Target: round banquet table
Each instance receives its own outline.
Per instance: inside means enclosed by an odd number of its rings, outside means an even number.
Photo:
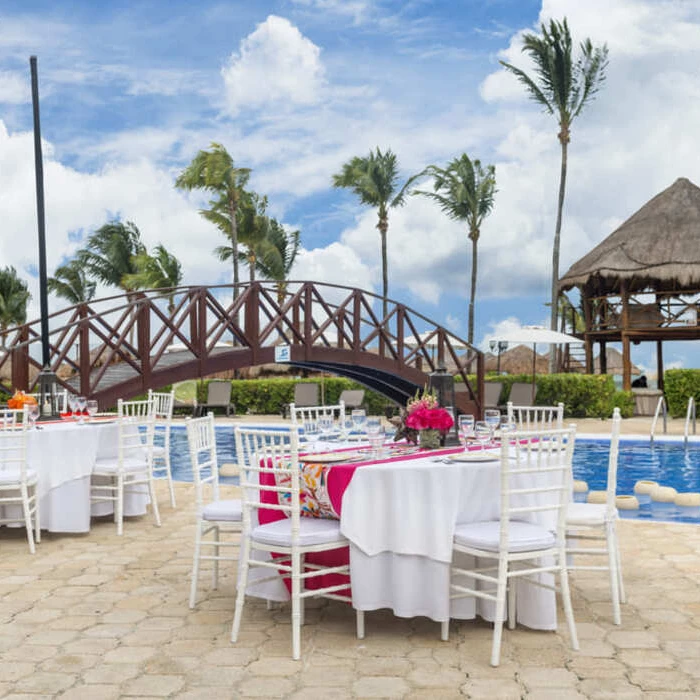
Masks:
[[[41,528],[53,532],[75,533],[90,532],[90,517],[113,514],[113,504],[108,502],[90,504],[90,489],[91,475],[96,459],[114,457],[118,455],[118,426],[115,420],[96,420],[82,424],[71,421],[39,423],[39,429],[28,431],[27,452],[28,468],[38,472],[37,494],[40,502]],[[149,499],[145,485],[138,485],[125,490],[124,515],[143,515]],[[15,515],[21,511],[20,506],[4,506],[5,514],[12,508]]]
[[[367,611],[387,607],[400,617],[426,616],[434,620],[483,618],[493,620],[493,604],[488,601],[465,598],[449,601],[448,592],[453,533],[457,524],[498,519],[500,510],[499,461],[444,464],[435,460],[438,456],[459,450],[415,454],[370,462],[325,465],[323,483],[332,510],[339,514],[341,531],[350,542],[349,557],[353,607]],[[553,591],[518,580],[516,584],[516,613],[518,622],[534,629],[557,629],[556,600]],[[274,600],[288,600],[288,592],[281,580],[249,587],[249,593]],[[347,561],[347,550],[336,550],[335,558],[327,553],[318,562],[329,566]],[[459,555],[458,565],[474,566],[474,559]],[[552,574],[544,574],[541,580],[552,583]],[[251,577],[250,582],[270,572],[260,568],[261,575]]]

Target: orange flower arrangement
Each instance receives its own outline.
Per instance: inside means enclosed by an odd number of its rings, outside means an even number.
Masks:
[[[22,409],[26,405],[36,405],[37,403],[36,399],[32,396],[27,395],[24,391],[16,390],[13,396],[7,401],[8,408],[13,409]]]

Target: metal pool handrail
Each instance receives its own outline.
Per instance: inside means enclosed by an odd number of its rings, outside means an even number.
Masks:
[[[658,400],[654,416],[652,421],[650,433],[650,441],[653,442],[655,430],[660,411],[663,413],[663,431],[665,435],[667,432],[667,408],[665,398],[662,394]]]
[[[687,445],[689,434],[689,427],[692,416],[693,434],[696,434],[696,405],[694,397],[690,396],[688,400],[688,404],[684,429],[684,443]]]

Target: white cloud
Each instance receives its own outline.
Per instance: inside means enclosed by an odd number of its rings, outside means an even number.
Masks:
[[[368,19],[372,13],[373,7],[371,0],[292,0],[293,4],[306,8],[310,10],[350,17],[355,24],[361,24]]]
[[[324,82],[324,68],[320,59],[320,49],[300,32],[288,19],[271,15],[249,35],[241,41],[239,52],[232,55],[228,64],[222,71],[227,93],[229,112],[234,115],[242,108],[260,108],[274,103],[278,109],[286,110],[291,105],[309,105],[318,101]]]
[[[19,73],[6,71],[0,71],[0,103],[17,104],[23,104],[29,102],[31,97],[28,80],[22,77]]]

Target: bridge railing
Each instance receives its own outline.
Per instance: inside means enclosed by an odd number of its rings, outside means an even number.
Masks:
[[[405,370],[426,374],[445,364],[453,365],[475,399],[475,394],[467,379],[467,370],[480,361],[481,353],[422,314],[392,300],[385,318],[381,316],[382,297],[369,292],[339,285],[292,281],[284,283],[264,282],[209,287],[193,286],[117,295],[62,309],[50,315],[50,366],[64,386],[88,396],[99,394],[117,381],[130,387],[149,387],[154,377],[165,384],[174,361],[196,363],[201,377],[216,365],[215,358],[233,350],[247,350],[246,361],[252,366],[272,359],[275,345],[289,345],[293,361],[307,361],[341,353],[346,357],[376,357],[377,365],[399,373]],[[31,388],[40,366],[40,323],[36,320],[5,332],[0,349],[0,372],[11,373],[13,387]]]

